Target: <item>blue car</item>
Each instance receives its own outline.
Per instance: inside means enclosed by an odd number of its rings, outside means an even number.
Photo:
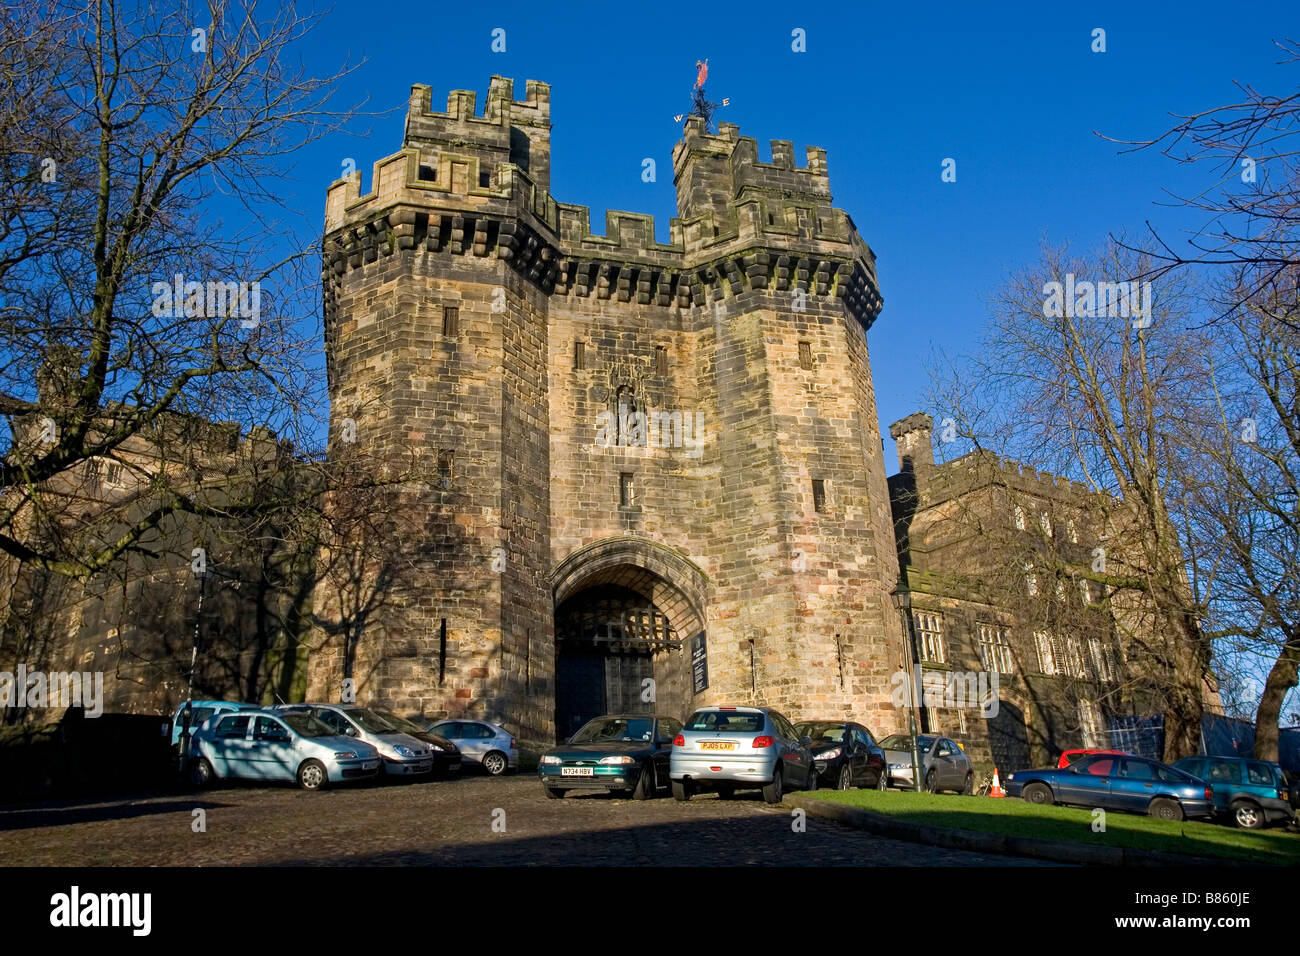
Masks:
[[[1197,777],[1156,761],[1129,755],[1095,754],[1083,758],[1064,768],[1017,771],[1006,778],[1005,787],[1008,796],[1019,797],[1036,804],[1062,804],[1146,814],[1160,819],[1209,818],[1215,814],[1213,789]]]
[[[191,736],[210,717],[216,714],[233,711],[257,709],[259,705],[255,704],[220,700],[194,700],[182,702],[174,714],[171,731],[171,742],[173,747],[179,747],[181,734],[187,732]]]
[[[198,787],[208,786],[221,779],[234,778],[268,781],[292,781],[305,790],[317,790],[327,785],[375,776],[382,769],[379,750],[369,744],[341,734],[309,713],[298,711],[276,711],[261,709],[216,715],[196,732],[191,743],[191,780]]]
[[[1216,808],[1219,812],[1230,816],[1237,826],[1246,829],[1258,829],[1273,823],[1289,822],[1294,816],[1288,785],[1281,767],[1277,763],[1245,758],[1209,756],[1198,756],[1177,760],[1173,766],[1208,782],[1214,791]]]

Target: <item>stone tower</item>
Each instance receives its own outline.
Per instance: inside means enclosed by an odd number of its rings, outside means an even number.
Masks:
[[[763,702],[780,707],[789,718],[852,716],[882,733],[896,728],[889,680],[902,661],[901,624],[888,601],[899,572],[865,336],[881,307],[873,256],[846,213],[832,206],[825,151],[809,146],[805,166],[796,166],[791,143],[773,140],[771,162],[759,161],[757,143],[726,123],[715,136],[693,117],[672,154],[678,206],[667,245],[658,243],[650,216],[610,211],[602,235],[592,234],[588,207],[556,202],[549,193],[549,86],[529,80],[524,101],[514,101],[511,81],[494,76],[481,117],[472,92],[452,91],[445,114],[431,111],[429,87],[414,86],[402,151],[376,163],[369,194],[356,173],[329,188],[325,235],[325,295],[335,454],[363,452],[403,478],[383,512],[394,529],[376,559],[400,555],[392,578],[372,574],[373,601],[344,579],[317,593],[323,645],[312,657],[309,696],[336,700],[344,676],[356,680],[358,700],[376,697],[398,711],[499,718],[528,738],[548,739],[601,712],[659,712],[682,718],[699,704]],[[354,427],[353,448],[339,444],[349,421]]]

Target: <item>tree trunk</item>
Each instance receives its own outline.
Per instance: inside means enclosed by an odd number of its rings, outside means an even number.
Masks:
[[[1290,689],[1297,685],[1297,674],[1300,667],[1300,632],[1289,638],[1271,669],[1265,682],[1255,720],[1255,739],[1253,755],[1257,759],[1277,762],[1279,758],[1279,731],[1281,707]]]

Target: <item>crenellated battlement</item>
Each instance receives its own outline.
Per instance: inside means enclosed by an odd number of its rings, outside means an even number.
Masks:
[[[924,501],[929,504],[949,499],[989,485],[1003,485],[1017,493],[1033,497],[1077,503],[1083,502],[1097,494],[1085,484],[1005,458],[985,449],[979,449],[954,460],[935,466],[919,490]]]
[[[432,88],[419,83],[412,88],[402,150],[375,163],[369,192],[363,194],[360,171],[336,181],[328,189],[325,223],[327,269],[337,275],[400,249],[415,248],[503,258],[549,293],[594,294],[609,289],[639,300],[687,305],[755,289],[794,290],[840,298],[858,320],[868,327],[882,308],[873,254],[845,212],[832,206],[824,149],[807,147],[805,166],[796,166],[792,142],[771,140],[772,162],[759,161],[757,141],[725,123],[717,135],[708,133],[699,117],[691,117],[673,155],[680,215],[671,220],[668,243],[656,241],[654,218],[642,213],[608,210],[603,235],[593,234],[589,207],[555,201],[549,190],[550,85],[528,80],[525,100],[514,100],[514,81],[494,75],[481,115],[474,91],[450,90],[445,113],[432,110]]]

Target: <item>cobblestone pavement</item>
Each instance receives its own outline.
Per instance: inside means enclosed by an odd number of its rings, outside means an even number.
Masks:
[[[460,780],[354,786],[307,794],[292,788],[229,785],[198,793],[92,803],[48,804],[26,809],[0,809],[0,848],[5,865],[509,865],[872,865],[1044,865],[1031,860],[949,850],[880,838],[833,822],[806,817],[806,832],[793,832],[791,807],[767,807],[754,792],[726,802],[705,794],[683,805],[666,796],[642,802],[593,793],[548,800],[533,775],[499,777],[469,776]],[[206,833],[193,833],[194,808],[206,810]]]

